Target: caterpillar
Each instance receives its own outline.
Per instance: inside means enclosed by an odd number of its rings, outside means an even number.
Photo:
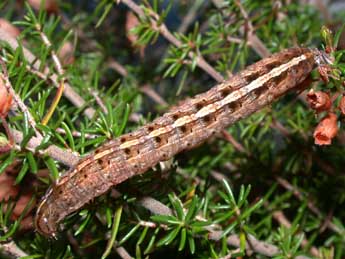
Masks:
[[[37,231],[46,236],[56,236],[59,224],[66,216],[79,209],[85,204],[94,198],[108,191],[110,187],[114,186],[136,175],[144,173],[159,162],[167,160],[182,151],[190,149],[202,143],[214,134],[257,111],[276,100],[290,90],[295,88],[307,78],[315,67],[331,63],[329,56],[325,53],[316,49],[296,47],[281,51],[257,62],[207,91],[183,102],[152,122],[141,127],[135,131],[121,136],[102,145],[78,162],[76,166],[63,175],[47,192],[38,206],[35,218],[35,224]]]

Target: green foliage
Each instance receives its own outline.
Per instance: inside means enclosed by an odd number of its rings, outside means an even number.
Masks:
[[[56,14],[35,10],[27,3],[22,6],[14,0],[8,0],[0,4],[0,15],[10,20],[21,29],[18,49],[1,40],[1,58],[5,61],[11,85],[27,111],[16,104],[6,119],[11,127],[22,133],[22,141],[8,153],[0,155],[0,176],[10,174],[18,194],[0,203],[0,245],[12,241],[26,253],[28,258],[116,258],[125,252],[136,258],[264,258],[313,258],[312,249],[319,248],[320,258],[343,258],[345,254],[345,213],[343,209],[345,180],[344,173],[343,138],[342,134],[330,147],[318,147],[313,144],[312,134],[317,122],[314,112],[293,94],[289,94],[273,105],[237,123],[227,130],[239,145],[233,145],[220,136],[197,148],[179,155],[171,161],[122,183],[108,193],[99,197],[65,219],[56,240],[43,237],[30,226],[28,230],[22,229],[24,219],[34,214],[33,205],[68,167],[63,161],[44,153],[45,149],[52,146],[83,156],[106,141],[130,131],[160,115],[165,106],[152,100],[152,94],[143,87],[148,86],[171,105],[178,103],[182,97],[192,96],[208,89],[215,84],[210,67],[226,78],[261,58],[258,43],[250,36],[255,36],[270,53],[296,45],[322,48],[320,29],[324,22],[315,6],[306,6],[294,1],[290,4],[273,1],[203,1],[143,1],[135,8],[127,1],[77,1],[73,4],[61,3]],[[334,53],[335,69],[328,85],[315,83],[312,88],[343,94],[344,66],[343,50]],[[57,87],[64,77],[70,88],[85,101],[81,103],[66,95],[60,100],[51,118],[45,126],[42,121],[56,94]],[[63,49],[65,42],[73,46],[73,64],[64,65],[64,75],[59,75],[53,55]],[[30,192],[31,197],[19,216],[14,217],[14,210],[22,195]],[[136,26],[126,29],[127,12],[135,12],[137,7],[140,11]],[[252,240],[274,246],[277,252],[273,254],[256,248]],[[343,35],[337,32],[334,36],[322,35],[326,42],[341,43]],[[27,148],[28,143],[41,134],[41,138],[34,148]],[[281,212],[292,226],[288,227],[274,212]],[[177,27],[183,23],[188,23],[188,32],[181,32]],[[154,205],[143,205],[143,199],[148,197],[155,201]],[[209,65],[208,69],[200,65],[201,57]],[[32,52],[36,58],[29,60],[26,50]],[[342,130],[343,115],[339,115],[339,125]],[[130,42],[128,34],[136,37],[136,42]],[[51,46],[42,40],[42,34],[50,41]]]

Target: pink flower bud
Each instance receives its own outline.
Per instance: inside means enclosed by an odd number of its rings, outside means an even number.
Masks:
[[[332,140],[336,135],[338,130],[337,122],[337,118],[336,114],[333,113],[329,113],[320,121],[315,130],[313,135],[314,137],[315,144],[320,145],[330,145]]]

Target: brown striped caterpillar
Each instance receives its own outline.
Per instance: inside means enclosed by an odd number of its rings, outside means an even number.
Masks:
[[[330,64],[329,57],[323,52],[316,49],[304,48],[291,48],[264,59],[248,67],[244,70],[206,92],[186,101],[182,105],[175,107],[161,117],[131,133],[123,135],[106,143],[84,158],[80,160],[78,164],[64,175],[49,189],[38,207],[35,220],[36,228],[40,233],[49,236],[54,236],[57,230],[58,223],[71,213],[77,210],[94,198],[106,192],[109,188],[118,184],[137,174],[142,174],[159,162],[167,160],[181,151],[190,149],[198,145],[219,131],[271,103],[291,89],[295,88],[307,78],[316,66]]]

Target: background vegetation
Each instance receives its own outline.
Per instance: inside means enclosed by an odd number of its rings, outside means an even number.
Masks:
[[[4,63],[1,74],[10,92],[1,97],[12,104],[9,114],[0,107],[2,121],[8,123],[12,134],[6,133],[4,124],[1,140],[4,151],[0,157],[0,200],[0,244],[3,256],[33,258],[183,258],[345,258],[345,211],[343,207],[345,196],[345,180],[343,148],[345,137],[341,130],[331,146],[314,146],[313,131],[321,115],[316,115],[304,101],[304,95],[290,94],[271,106],[238,123],[197,149],[180,155],[141,176],[130,179],[67,218],[57,240],[49,239],[36,233],[32,224],[34,206],[54,180],[77,161],[79,155],[84,155],[107,140],[134,129],[158,116],[185,97],[202,92],[252,63],[282,49],[298,45],[323,48],[320,34],[321,26],[325,24],[335,31],[341,26],[343,9],[333,2],[326,6],[322,1],[263,1],[259,0],[155,1],[110,0],[96,1],[46,1],[40,10],[36,1],[5,0],[0,3],[0,17],[13,23],[21,32],[16,43],[8,30],[0,26],[1,58]],[[322,88],[329,92],[342,94],[341,77],[327,85],[311,84],[314,89]],[[17,144],[10,146],[11,135]],[[339,34],[339,48],[342,48],[342,38]],[[340,128],[342,118],[337,109]]]

